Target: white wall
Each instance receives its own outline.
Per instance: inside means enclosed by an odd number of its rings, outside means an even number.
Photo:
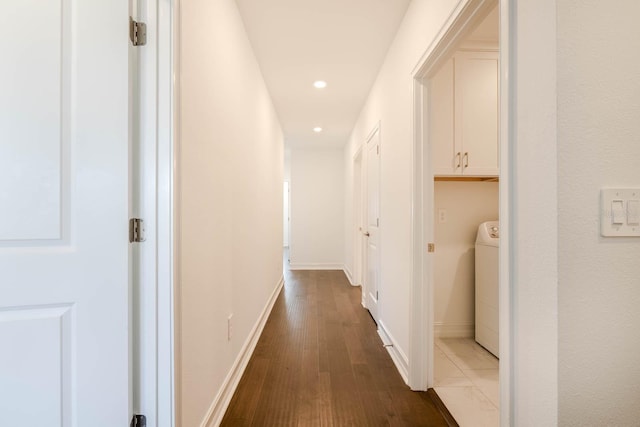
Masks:
[[[293,148],[291,152],[291,214],[290,265],[292,269],[342,269],[344,264],[344,231],[343,227],[344,209],[344,174],[342,149],[309,149]]]
[[[503,259],[507,260],[512,276],[503,278],[509,283],[514,321],[512,328],[511,390],[510,419],[503,418],[504,425],[533,426],[557,426],[558,404],[557,300],[558,294],[558,196],[556,150],[556,0],[515,0],[502,3],[503,11],[509,5],[511,15],[501,14],[502,23],[512,18],[511,34],[501,33],[502,42],[510,38],[515,43],[503,51],[510,52],[512,88],[516,96],[503,100],[503,107],[512,110],[511,123],[502,123],[509,132],[509,151],[501,153],[502,173],[509,178],[501,190],[501,197],[505,196],[502,212],[511,214],[517,220],[507,224],[514,251],[508,253],[509,245],[504,245]],[[409,354],[409,312],[411,257],[412,119],[412,70],[458,2],[454,0],[412,1],[344,152],[345,176],[352,177],[353,156],[375,124],[381,122],[382,147],[381,226],[381,309],[379,314],[400,353]],[[352,190],[349,177],[346,181],[345,231],[352,228]],[[351,233],[346,233],[345,249],[347,266],[352,269],[353,240]],[[574,167],[588,167],[571,162],[565,173],[571,173]]]
[[[283,247],[289,247],[290,241],[290,192],[291,170],[291,150],[285,148],[284,153],[284,180],[286,184],[283,191],[285,191],[284,195],[283,206]]]
[[[207,1],[196,0],[181,3],[180,67],[179,142],[179,159],[177,195],[179,216],[177,296],[178,300],[178,367],[178,425],[185,427],[200,426],[212,410],[212,419],[220,415],[223,386],[260,316],[282,277],[283,136],[234,0]],[[233,339],[227,341],[227,317],[233,313]]]
[[[532,426],[636,426],[640,413],[636,398],[640,390],[640,368],[636,356],[640,350],[640,336],[636,330],[640,324],[639,239],[599,237],[599,188],[607,186],[640,186],[637,160],[640,156],[640,115],[638,69],[640,65],[640,29],[634,21],[640,11],[640,4],[632,0],[608,2],[569,0],[518,0],[513,10],[515,42],[511,51],[514,96],[510,101],[513,122],[509,158],[513,195],[504,207],[514,220],[510,227],[512,307],[514,319],[512,339],[513,425]]]
[[[346,179],[345,249],[347,268],[353,272],[353,218],[352,193],[353,157],[359,147],[366,142],[366,137],[380,120],[381,150],[380,227],[381,268],[379,317],[399,354],[409,354],[409,312],[411,256],[412,150],[413,144],[412,113],[412,70],[457,3],[457,0],[433,0],[429,1],[412,1],[362,111],[345,150],[343,159]]]
[[[283,246],[288,248],[289,244],[289,182],[285,180],[283,187]]]
[[[604,238],[599,236],[599,190],[603,187],[640,187],[640,80],[637,75],[640,68],[640,2],[633,0],[609,2],[562,0],[557,2],[558,164],[558,223],[559,251],[558,318],[559,424],[565,426],[631,426],[640,424],[640,362],[640,238]]]
[[[284,152],[284,180],[288,182],[290,182],[291,178],[291,149],[285,149]]]
[[[478,225],[486,221],[498,220],[498,193],[499,187],[497,182],[435,182],[434,193],[435,242],[436,246],[434,265],[434,316],[436,336],[460,336],[473,337],[475,320],[475,243]],[[446,222],[439,222],[438,213],[440,209],[446,209]]]

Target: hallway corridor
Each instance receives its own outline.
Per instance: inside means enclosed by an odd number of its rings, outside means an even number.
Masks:
[[[447,423],[426,393],[412,392],[404,383],[376,332],[375,324],[368,313],[361,305],[361,288],[350,286],[342,271],[285,271],[285,286],[277,300],[253,355],[223,420],[222,426],[447,426]]]

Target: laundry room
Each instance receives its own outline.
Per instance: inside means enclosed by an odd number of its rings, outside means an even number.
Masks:
[[[495,181],[450,181],[436,179],[434,186],[434,215],[435,221],[434,228],[436,249],[434,267],[434,324],[436,337],[471,338],[475,337],[475,246],[479,227],[484,221],[498,221],[499,202],[498,197],[499,183]]]

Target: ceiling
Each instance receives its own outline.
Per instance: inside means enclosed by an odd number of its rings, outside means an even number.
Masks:
[[[250,40],[285,134],[285,146],[290,147],[341,147],[346,143],[408,6],[409,0],[236,0]],[[312,84],[317,80],[327,81],[327,88],[317,90]],[[323,132],[315,133],[313,127],[321,127]]]

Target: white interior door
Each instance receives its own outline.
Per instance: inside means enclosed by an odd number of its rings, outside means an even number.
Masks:
[[[0,17],[0,49],[4,65],[0,69],[0,254],[0,426],[127,426],[130,414],[129,351],[128,166],[129,133],[128,100],[128,0],[34,0],[3,1]]]
[[[378,322],[378,310],[380,270],[379,225],[379,212],[380,162],[380,147],[379,128],[376,128],[367,141],[367,202],[366,225],[367,249],[366,262],[367,266],[366,273],[366,294],[367,296],[366,305],[375,321]]]

